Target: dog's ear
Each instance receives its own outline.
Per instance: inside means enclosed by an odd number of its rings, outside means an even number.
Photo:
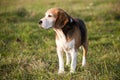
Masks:
[[[58,13],[55,24],[55,28],[62,28],[68,23],[70,18],[68,14],[66,12],[62,11],[58,12]]]

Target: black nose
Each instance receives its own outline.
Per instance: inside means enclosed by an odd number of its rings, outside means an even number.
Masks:
[[[40,19],[39,24],[42,24],[42,21]]]

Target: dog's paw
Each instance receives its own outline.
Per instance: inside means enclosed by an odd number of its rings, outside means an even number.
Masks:
[[[86,66],[86,62],[82,62],[82,67],[85,67]]]
[[[70,70],[70,73],[74,74],[75,72],[75,70]]]
[[[64,74],[66,72],[64,70],[60,70],[59,69],[58,74]]]

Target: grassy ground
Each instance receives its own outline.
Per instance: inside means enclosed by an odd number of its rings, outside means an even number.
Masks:
[[[119,6],[120,1],[116,0],[56,0],[51,0],[47,1],[43,0],[9,0],[1,0],[0,3],[0,80],[120,80],[120,4]],[[52,7],[61,7],[71,15],[74,17],[78,17],[84,20],[86,24],[88,30],[89,44],[89,49],[87,57],[87,65],[85,68],[81,68],[82,52],[80,49],[78,56],[76,73],[74,74],[70,74],[69,71],[69,67],[65,67],[66,73],[63,75],[59,75],[57,74],[58,68],[58,61],[56,52],[54,32],[53,30],[45,30],[41,28],[38,27],[38,23],[39,19],[43,17],[45,12],[48,9]]]

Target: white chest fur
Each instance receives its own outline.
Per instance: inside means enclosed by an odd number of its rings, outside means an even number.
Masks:
[[[74,39],[68,42],[67,41],[65,36],[63,32],[61,31],[63,30],[55,30],[57,34],[58,39],[56,39],[56,43],[58,48],[60,48],[65,51],[65,52],[70,50],[70,49],[74,48],[75,40]]]

